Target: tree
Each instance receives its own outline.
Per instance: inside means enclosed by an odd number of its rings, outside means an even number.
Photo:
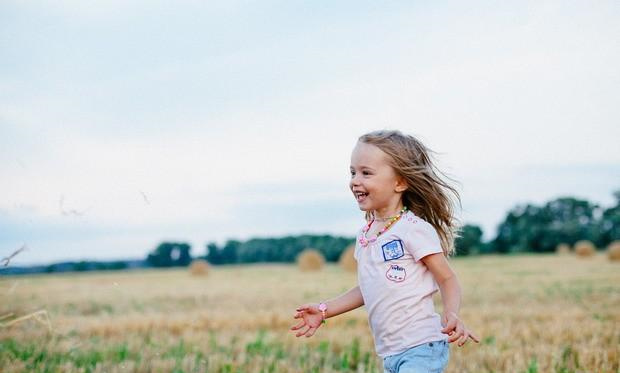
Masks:
[[[483,234],[482,230],[479,226],[466,224],[468,225],[464,225],[460,231],[460,236],[455,239],[456,255],[461,256],[469,255],[473,253],[476,254],[481,252],[483,247],[482,238]]]
[[[303,235],[299,236],[290,236],[279,238],[256,238],[243,242],[232,240],[228,240],[223,247],[219,247],[214,243],[208,243],[206,258],[211,264],[241,263],[274,262],[294,262],[298,254],[303,250],[310,247],[318,249],[325,258],[329,261],[334,262],[338,260],[341,254],[347,246],[354,242],[354,239],[341,237],[336,237],[329,235]]]
[[[597,243],[601,248],[616,240],[620,240],[620,190],[616,190],[613,194],[616,200],[615,206],[613,206],[603,211],[599,223],[599,229],[600,235],[599,240]]]
[[[157,267],[188,266],[191,261],[191,257],[190,253],[191,249],[190,245],[186,243],[168,242],[162,242],[154,251],[147,256],[147,262],[150,266]]]
[[[224,262],[224,258],[222,254],[221,255],[221,251],[216,244],[217,243],[212,242],[207,244],[206,251],[205,259],[210,263],[213,264],[223,264]]]
[[[599,240],[599,225],[595,218],[596,214],[600,207],[587,201],[569,197],[554,199],[541,207],[532,205],[518,206],[510,211],[504,221],[500,224],[497,235],[492,244],[495,251],[504,253],[529,251],[538,252],[553,252],[559,243],[573,244],[579,240],[589,240],[595,242]]]

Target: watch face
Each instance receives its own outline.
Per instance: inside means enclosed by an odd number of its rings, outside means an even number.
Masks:
[[[321,311],[325,311],[327,309],[327,305],[323,303],[319,304],[319,310]]]

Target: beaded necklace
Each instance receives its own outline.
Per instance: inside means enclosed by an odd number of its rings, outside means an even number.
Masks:
[[[377,222],[384,222],[388,221],[397,217],[397,215],[392,216],[383,218],[374,217],[374,220]]]
[[[373,236],[369,238],[366,237],[366,234],[375,220],[374,218],[363,228],[361,233],[359,239],[360,244],[364,247],[368,246],[368,244],[376,241],[379,236],[389,229],[389,227],[399,220],[402,215],[406,212],[407,208],[405,205],[401,211],[395,216],[390,218],[387,224],[377,233]]]

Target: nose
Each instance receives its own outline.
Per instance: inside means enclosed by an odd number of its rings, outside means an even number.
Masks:
[[[357,174],[356,175],[352,175],[351,180],[350,178],[350,183],[349,183],[351,187],[360,185],[359,184],[359,180]]]

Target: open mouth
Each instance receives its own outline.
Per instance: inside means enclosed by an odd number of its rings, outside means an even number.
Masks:
[[[361,202],[365,200],[368,195],[368,193],[360,192],[354,192],[354,195],[357,201],[357,202]]]

